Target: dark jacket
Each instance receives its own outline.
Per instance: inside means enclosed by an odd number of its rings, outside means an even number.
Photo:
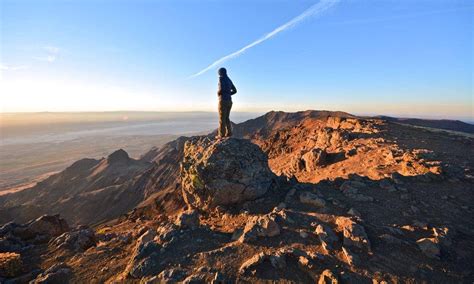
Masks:
[[[232,101],[231,96],[237,93],[237,92],[236,88],[231,80],[228,76],[219,76],[218,89],[217,93],[220,100],[228,101]]]

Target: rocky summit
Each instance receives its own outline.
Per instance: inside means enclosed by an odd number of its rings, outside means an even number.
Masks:
[[[216,139],[214,134],[179,138],[159,148],[153,148],[136,161],[121,150],[102,160],[85,159],[29,189],[0,197],[2,218],[6,223],[0,227],[0,283],[299,283],[472,283],[474,279],[474,222],[473,217],[474,159],[474,137],[468,133],[435,129],[433,120],[428,129],[418,120],[416,125],[393,119],[359,117],[342,112],[307,111],[294,113],[272,112],[234,126],[235,138]]]

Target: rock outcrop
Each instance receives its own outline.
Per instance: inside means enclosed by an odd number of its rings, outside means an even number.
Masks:
[[[25,224],[9,223],[0,228],[0,249],[7,251],[18,251],[27,241],[42,242],[47,242],[50,238],[55,237],[69,230],[70,229],[66,221],[58,215],[44,215]]]
[[[44,215],[31,222],[27,225],[26,230],[30,233],[35,236],[41,234],[51,236],[57,236],[69,230],[69,226],[68,226],[67,222],[58,215]]]
[[[274,175],[268,167],[267,157],[258,146],[246,140],[239,139],[211,140],[206,137],[197,137],[186,142],[184,150],[184,159],[181,165],[181,173],[183,196],[186,202],[190,207],[202,210],[215,207],[242,203],[249,200],[254,200],[264,195],[271,185],[274,179]]]

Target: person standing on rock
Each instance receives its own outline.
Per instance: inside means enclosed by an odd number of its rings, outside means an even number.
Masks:
[[[219,78],[218,85],[218,89],[217,93],[219,98],[219,104],[218,108],[219,114],[219,124],[218,135],[220,138],[227,137],[231,137],[232,135],[231,123],[229,118],[232,105],[232,100],[231,96],[237,93],[236,88],[231,80],[228,76],[225,68],[220,68],[218,71]]]

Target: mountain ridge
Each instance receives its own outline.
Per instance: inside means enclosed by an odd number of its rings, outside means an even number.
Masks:
[[[126,191],[138,193],[141,197],[137,199],[132,197],[130,205],[125,205],[127,211],[142,203],[150,203],[147,199],[153,195],[169,195],[178,201],[181,197],[171,193],[176,188],[177,180],[178,165],[183,153],[182,149],[185,142],[188,138],[183,136],[172,141],[159,148],[152,148],[137,160],[131,159],[123,149],[116,150],[107,157],[100,160],[90,159],[83,159],[74,163],[63,171],[38,183],[32,190],[42,189],[40,193],[49,187],[44,183],[60,183],[58,177],[63,176],[62,180],[78,180],[103,175],[93,182],[89,182],[89,189],[84,189],[79,181],[78,186],[62,185],[66,188],[75,188],[75,198],[80,198],[82,190],[84,199],[93,198],[95,193],[115,192],[119,195]],[[344,119],[372,119],[358,117],[345,112],[307,110],[298,112],[290,113],[279,111],[271,111],[259,117],[234,125],[234,137],[249,139],[263,148],[262,140],[267,139],[270,135],[288,127],[293,127],[304,121],[319,121],[334,117]],[[32,188],[0,198],[0,203],[11,210],[3,210],[4,214],[0,221],[7,222],[16,216],[18,221],[25,221],[46,213],[57,213],[45,208],[40,208],[35,204],[55,204],[67,202],[71,202],[76,199],[60,200],[60,194],[51,194],[53,199],[42,202],[38,200],[38,193],[28,194]],[[93,217],[94,222],[107,221],[111,216],[115,218],[127,212],[126,210],[119,210],[111,215],[104,214],[102,220]],[[71,216],[70,222],[88,223],[87,220]],[[182,205],[181,201],[171,206],[170,212]],[[14,204],[19,204],[31,208],[28,210],[16,208]],[[133,176],[137,179],[136,183],[125,181]],[[40,211],[35,214],[25,214],[21,212]],[[392,122],[393,118],[387,117],[387,121]],[[215,135],[215,131],[208,135],[211,137]],[[82,215],[78,212],[70,215]],[[59,206],[58,212],[62,211]],[[75,176],[76,172],[81,174]],[[113,175],[113,178],[106,178]],[[124,178],[120,179],[121,174]],[[115,175],[119,176],[118,180]],[[24,218],[20,217],[24,214]]]
[[[40,197],[36,196],[35,203],[43,202],[45,197],[66,205],[60,215],[73,213],[63,220],[58,216],[42,216],[24,224],[9,223],[0,228],[0,250],[2,261],[12,264],[7,279],[25,279],[29,280],[56,279],[60,282],[143,282],[147,283],[178,282],[258,282],[381,283],[385,282],[410,283],[437,281],[444,283],[470,282],[473,278],[474,236],[472,214],[474,171],[474,138],[465,135],[416,127],[386,120],[319,111],[307,111],[289,114],[276,112],[235,125],[235,138],[216,139],[214,134],[180,138],[145,153],[137,160],[131,159],[121,149],[100,160],[82,159],[37,187]],[[87,227],[73,221],[73,226],[64,225],[65,220],[82,213]],[[6,211],[21,212],[22,208],[10,207]],[[75,183],[75,188],[67,187],[68,183]]]

